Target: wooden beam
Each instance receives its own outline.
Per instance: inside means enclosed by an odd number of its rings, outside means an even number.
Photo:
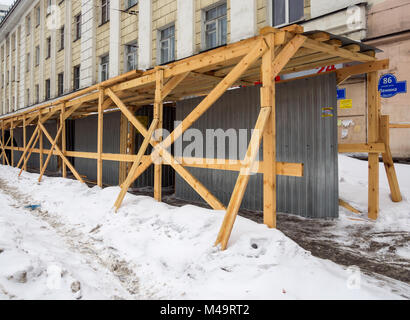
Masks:
[[[102,188],[102,178],[103,162],[102,158],[103,146],[103,116],[104,90],[101,88],[99,88],[98,114],[98,118],[97,139],[97,151],[98,155],[97,162],[97,185]]]
[[[43,167],[44,160],[43,155],[43,148],[44,150],[43,143],[44,145],[43,133],[41,129],[39,132],[39,147],[40,151],[39,158],[39,163],[40,171],[42,171]],[[42,119],[41,113],[39,113],[38,122],[39,124],[43,122]]]
[[[385,143],[386,149],[382,156],[385,168],[386,174],[388,180],[391,193],[391,198],[393,202],[402,202],[402,197],[397,177],[393,160],[390,148],[390,130],[389,126],[390,118],[387,114],[380,117],[380,139]]]
[[[126,117],[121,112],[120,119],[120,140],[119,138],[120,152],[122,154],[127,154],[127,148],[128,128],[128,121]],[[127,167],[126,163],[120,163],[119,166],[119,185],[123,184],[127,176]]]
[[[264,161],[263,180],[263,200],[264,206],[263,210],[264,220],[264,224],[271,228],[276,228],[276,151],[276,125],[275,86],[275,77],[297,51],[306,39],[298,35],[293,38],[278,55],[275,59],[275,53],[274,40],[270,34],[265,38],[270,48],[262,57],[261,74],[262,82],[262,86],[260,94],[261,103],[261,107],[270,109],[269,115],[263,135],[263,157]],[[277,63],[277,58],[282,64]]]
[[[271,108],[267,107],[263,107],[260,112],[251,139],[244,162],[246,162],[240,172],[233,191],[222,225],[215,243],[215,245],[221,245],[221,249],[225,250],[238,212],[247,186],[255,159],[256,156],[259,151],[259,147],[264,131],[265,127],[270,115]]]
[[[368,143],[376,143],[379,139],[379,100],[378,96],[379,94],[377,86],[378,86],[378,71],[368,73],[367,79],[368,103]],[[371,219],[376,220],[379,212],[379,153],[369,153],[368,160],[369,164],[368,177],[368,217]]]
[[[338,148],[338,152],[341,153],[384,153],[386,149],[384,143],[363,143],[359,144],[339,144]]]
[[[26,148],[27,140],[26,120],[26,115],[23,115],[23,145],[24,149]],[[27,166],[26,166],[22,168],[25,169],[23,170],[27,171]]]
[[[308,35],[308,38],[311,39],[321,42],[324,42],[330,40],[330,35],[328,33],[320,31],[321,32],[318,32]]]
[[[29,152],[28,152],[27,156],[24,160],[23,166],[22,167],[20,171],[18,176],[21,176],[21,174],[26,166],[27,166],[27,163],[33,151],[34,147],[39,139],[40,135],[40,133],[38,129],[35,135],[33,132],[33,137],[36,136],[36,137],[33,143],[30,147],[28,146],[27,148],[29,148]],[[21,159],[22,161],[24,157],[22,157]],[[27,149],[24,151],[26,152]],[[39,128],[38,126],[37,128]]]
[[[384,70],[389,68],[389,59],[384,59],[386,60],[379,60],[371,62],[364,63],[336,70],[337,81],[338,85],[339,85],[345,81],[350,77],[356,75],[364,74],[375,71]]]
[[[155,98],[153,115],[154,119],[158,120],[157,125],[157,134],[155,135],[156,141],[161,142],[162,140],[163,114],[163,102],[164,94],[163,96],[164,86],[164,70],[160,68],[157,68],[156,75],[156,81]],[[158,157],[154,165],[154,199],[161,202],[162,196],[162,159]],[[170,88],[166,88],[169,92]],[[187,74],[185,73],[184,79]]]
[[[21,157],[17,165],[17,168],[19,168],[20,164],[23,162],[24,158],[30,147],[36,137],[39,130],[38,124],[32,135],[28,143],[25,148]],[[23,167],[22,167],[25,171],[26,165],[23,165]],[[35,145],[37,141],[36,139],[36,142],[33,144]]]
[[[61,106],[60,119],[60,125],[62,128],[62,137],[61,146],[62,152],[66,157],[66,141],[67,139],[66,134],[65,105],[64,103],[62,107]],[[61,161],[62,173],[62,177],[65,178],[67,177],[67,169],[66,165],[64,161]]]
[[[186,72],[175,76],[167,81],[167,82],[163,87],[161,94],[161,100],[163,100],[180,84],[190,73],[191,72]]]
[[[56,145],[55,144],[55,149],[57,153],[63,160],[76,178],[78,180],[82,183],[84,183],[83,179],[82,178],[78,173],[73,166],[64,155],[61,151],[60,148]],[[50,135],[44,126],[41,122],[39,122],[39,126],[42,131],[43,131],[50,143],[54,142],[53,141]]]
[[[14,129],[13,118],[11,121],[10,132],[11,148],[11,166],[14,167]]]
[[[341,206],[352,212],[356,214],[361,214],[361,212],[355,208],[350,205],[350,204],[345,201],[341,199],[339,199],[339,206]]]
[[[325,52],[335,56],[355,61],[367,62],[376,60],[375,58],[362,53],[352,52],[348,50],[323,43],[316,40],[311,39],[307,39],[303,46],[307,48],[321,52]]]
[[[408,129],[410,128],[410,124],[393,123],[390,123],[389,126],[391,128],[399,128],[403,129],[407,128]]]

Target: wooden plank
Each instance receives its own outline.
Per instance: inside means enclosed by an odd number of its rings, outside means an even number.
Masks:
[[[259,150],[259,146],[264,132],[265,127],[270,115],[271,108],[265,107],[266,108],[261,108],[261,110],[256,123],[254,132],[253,132],[244,162],[246,163],[241,170],[238,177],[225,215],[224,220],[215,243],[215,245],[221,245],[221,249],[225,250],[238,212],[249,180],[255,158]]]
[[[383,60],[379,60],[371,62],[364,63],[357,65],[336,70],[337,81],[338,85],[339,85],[352,76],[357,75],[363,74],[375,71],[384,70],[389,68],[389,59],[385,59]]]
[[[274,39],[266,37],[266,40],[270,48],[263,56],[261,70],[262,85],[260,97],[261,101],[261,107],[270,109],[269,115],[263,135],[263,157],[264,161],[263,176],[263,200],[264,206],[263,210],[264,220],[264,224],[271,228],[276,228],[276,155],[276,125],[275,86],[275,77],[297,51],[306,39],[297,35],[280,51],[279,55],[275,57],[274,43]],[[281,63],[277,63],[278,58]]]
[[[410,128],[410,124],[396,123],[390,123],[389,126],[391,128],[399,128],[403,129],[407,128],[408,129]]]
[[[321,42],[324,42],[330,40],[330,35],[328,33],[320,31],[321,32],[318,32],[308,35],[308,38],[311,39]]]
[[[97,162],[97,185],[102,188],[102,178],[103,162],[102,158],[103,146],[103,119],[104,113],[103,109],[104,97],[104,90],[100,88],[99,87],[99,92],[98,113],[98,118],[97,139],[97,151],[98,155]]]
[[[368,143],[376,143],[379,139],[379,113],[378,82],[378,71],[368,73],[367,79],[368,103]],[[371,219],[376,220],[379,212],[379,153],[370,153],[368,157],[369,166],[368,175],[368,217]]]
[[[11,166],[14,167],[14,122],[12,118],[11,122],[10,131],[11,148]]]
[[[401,202],[402,198],[394,164],[390,148],[390,136],[389,132],[390,128],[389,127],[390,118],[387,114],[380,117],[380,138],[384,143],[386,147],[386,151],[382,155],[383,160],[388,181],[391,193],[391,198],[393,202]]]
[[[175,76],[168,81],[167,82],[163,87],[161,94],[161,100],[163,100],[180,84],[190,73],[191,72],[186,72]]]
[[[63,160],[66,164],[70,170],[76,178],[78,180],[83,183],[84,183],[83,179],[82,178],[78,173],[73,166],[64,155],[61,151],[59,147],[56,145],[55,144],[55,149],[57,153]],[[44,126],[41,122],[39,122],[39,126],[42,131],[43,131],[50,143],[54,142],[53,141],[50,135]]]
[[[66,139],[67,141],[66,133],[66,129],[65,110],[65,104],[61,107],[60,118],[60,125],[62,128],[62,139],[61,145],[62,149],[62,153],[66,156]],[[62,177],[65,178],[67,177],[67,168],[65,163],[63,162],[65,161],[61,161],[62,173]]]
[[[148,131],[147,135],[146,135],[137,155],[137,157],[132,167],[128,176],[124,182],[122,186],[121,190],[114,205],[116,209],[116,213],[118,211],[126,194],[128,189],[134,180],[133,178],[136,173],[138,168],[140,164],[141,159],[145,153],[151,139],[154,131],[157,127],[159,120],[154,118]]]
[[[119,143],[120,147],[120,153],[122,154],[126,154],[127,152],[127,148],[128,128],[128,121],[124,114],[121,114],[120,121],[120,139]],[[124,163],[120,163],[119,166],[119,185],[123,184],[127,176],[127,165]]]
[[[39,147],[40,151],[39,156],[39,163],[40,171],[42,171],[44,160],[43,152],[44,146],[44,144],[43,133],[41,129],[39,132]],[[38,120],[39,124],[43,122],[42,119],[41,113],[39,113],[39,115]],[[45,120],[44,121],[45,123]]]
[[[354,52],[323,43],[316,40],[311,39],[307,39],[303,46],[307,48],[321,52],[325,52],[330,54],[334,56],[345,58],[354,61],[359,61],[364,62],[373,61],[377,60],[373,57],[369,56],[365,54]]]
[[[341,153],[384,153],[386,149],[384,143],[363,143],[359,144],[339,144],[338,147],[338,152]]]
[[[27,140],[26,120],[26,115],[23,115],[23,145],[24,149],[26,148]],[[27,171],[27,166],[26,166],[22,168],[25,169],[23,170]]]
[[[164,69],[157,69],[156,74],[156,81],[155,98],[153,114],[154,118],[158,120],[156,133],[155,138],[156,141],[161,142],[162,140],[163,114],[163,93],[164,89],[163,85],[164,81]],[[161,202],[162,196],[162,159],[158,157],[157,158],[154,164],[154,199]]]
[[[361,212],[355,208],[345,201],[341,199],[339,199],[339,206],[341,206],[356,214],[361,214]]]
[[[40,175],[38,179],[38,182],[41,182],[43,176],[50,160],[52,155],[52,150],[54,149],[57,142],[61,134],[63,128],[64,127],[60,125],[60,127],[58,131],[54,140],[51,145],[50,151],[45,162],[43,167],[41,171],[40,170]]]

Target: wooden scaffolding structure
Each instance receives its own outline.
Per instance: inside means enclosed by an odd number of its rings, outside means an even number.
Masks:
[[[60,156],[62,163],[62,176],[67,178],[67,167],[79,181],[83,182],[83,178],[66,157],[77,157],[97,160],[97,185],[102,186],[103,160],[118,161],[122,166],[121,191],[115,203],[116,211],[120,207],[129,187],[150,165],[154,164],[154,199],[161,201],[161,179],[162,165],[170,165],[213,209],[227,211],[216,242],[222,249],[226,247],[252,171],[263,173],[264,223],[271,228],[276,228],[276,175],[303,176],[303,164],[276,162],[275,89],[275,77],[277,76],[334,64],[356,61],[361,64],[329,72],[336,72],[338,84],[354,75],[367,74],[368,90],[368,142],[363,144],[339,145],[339,152],[357,152],[369,154],[368,214],[371,219],[376,219],[379,211],[379,155],[382,154],[391,191],[392,201],[402,201],[389,145],[389,118],[380,114],[380,98],[377,87],[378,71],[388,68],[389,60],[377,61],[374,51],[361,52],[358,44],[343,46],[341,41],[324,32],[304,35],[302,26],[294,25],[280,29],[266,27],[261,30],[260,35],[143,72],[136,70],[62,97],[54,101],[32,108],[21,110],[0,118],[2,133],[0,144],[3,164],[17,166],[22,171],[27,169],[27,162],[33,152],[40,155],[40,182],[52,155]],[[204,160],[202,165],[174,158],[167,149],[231,87],[241,85],[252,85],[256,82],[261,82],[261,108],[244,161],[236,163],[226,160],[224,164]],[[67,151],[66,146],[66,120],[84,117],[98,113],[98,133],[97,152]],[[227,208],[185,168],[193,166],[204,168],[235,171],[239,173],[229,204]],[[206,96],[199,104],[175,129],[169,136],[162,138],[163,103],[177,101],[185,97],[196,95]],[[107,110],[119,110],[122,114],[122,152],[118,154],[103,153],[103,118]],[[138,120],[133,111],[137,108],[146,105],[153,105],[153,120],[148,129]],[[137,154],[131,154],[129,146],[130,128],[140,133],[145,138]],[[24,146],[20,147],[13,146],[13,129],[22,126]],[[52,137],[45,127],[45,122],[54,118],[59,124],[56,136]],[[15,164],[13,155],[10,160],[6,156],[6,150],[23,152],[19,162]],[[263,145],[263,162],[254,163],[261,142]],[[26,127],[35,125],[35,130],[26,144]],[[46,150],[43,146],[43,135],[50,141],[51,148]],[[149,144],[154,148],[151,155],[145,154]],[[5,142],[5,130],[10,130],[10,139]],[[39,140],[39,148],[34,147]]]

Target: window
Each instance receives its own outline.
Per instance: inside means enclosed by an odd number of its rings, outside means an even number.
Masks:
[[[47,79],[45,82],[45,100],[49,100],[51,96],[50,85],[50,79]]]
[[[304,14],[304,0],[272,0],[272,26],[279,26],[289,24],[298,21],[303,18]]]
[[[51,13],[52,0],[47,0],[47,15]]]
[[[110,17],[110,1],[108,0],[101,0],[101,24],[103,24],[109,21]]]
[[[137,69],[137,47],[138,49],[137,43],[133,43],[135,44],[130,44],[126,45],[125,51],[126,57],[125,56],[126,66],[126,71],[129,71]]]
[[[46,49],[47,51],[46,50],[47,54],[46,59],[51,57],[51,37],[48,37],[46,40]]]
[[[30,35],[31,29],[31,20],[30,16],[28,16],[26,22],[26,34],[29,35]]]
[[[37,6],[35,10],[36,14],[36,27],[40,25],[40,21],[41,17],[40,12],[40,6],[38,6],[38,8]]]
[[[14,82],[16,79],[16,69],[14,65],[12,68],[12,81]]]
[[[36,84],[35,87],[35,103],[39,103],[39,84]]]
[[[125,0],[125,8],[129,8],[137,4],[138,2],[138,0]]]
[[[75,40],[77,40],[81,38],[81,14],[79,14],[75,16],[75,23],[74,21],[75,27]]]
[[[227,40],[227,7],[226,3],[213,8],[212,8],[204,12],[205,22],[204,28],[205,30],[205,43],[206,49],[209,49],[226,44]]]
[[[100,68],[100,81],[104,81],[108,79],[109,77],[109,55],[104,55],[106,56],[101,57]]]
[[[35,66],[38,66],[40,61],[40,47],[38,46],[36,46],[35,51]]]
[[[79,65],[74,67],[73,86],[73,88],[74,90],[78,90],[80,87],[80,67]]]
[[[30,53],[27,53],[26,58],[26,72],[29,72],[30,70]]]
[[[65,33],[64,28],[65,30],[64,24],[60,29],[60,50],[63,50],[64,48],[64,31]]]
[[[63,73],[59,73],[58,76],[58,96],[59,96],[63,95],[64,91],[64,75]]]
[[[26,89],[26,105],[30,105],[30,89]]]
[[[174,60],[175,42],[175,26],[171,26],[167,28],[159,31],[159,37],[160,59],[160,64],[163,64]]]

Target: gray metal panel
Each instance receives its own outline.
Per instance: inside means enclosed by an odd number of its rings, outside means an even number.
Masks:
[[[277,84],[276,102],[277,116],[277,161],[305,163],[305,174],[303,178],[278,176],[277,196],[278,200],[277,207],[279,212],[291,213],[306,217],[317,218],[338,217],[337,121],[336,94],[336,80],[334,74]],[[250,87],[229,91],[224,94],[209,111],[204,114],[192,127],[204,132],[208,129],[246,129],[253,128],[256,122],[260,104],[259,87]],[[227,206],[234,186],[238,174],[234,172],[193,168],[187,169]],[[258,174],[251,177],[241,207],[245,209],[260,211],[263,209],[263,182],[262,175]],[[184,181],[176,174],[176,194],[178,198],[194,201],[203,201],[197,193]],[[178,102],[177,107],[177,119],[182,119],[203,99],[197,98]],[[334,107],[334,117],[321,118],[322,107]],[[239,159],[243,159],[246,149],[238,151]],[[182,142],[184,147],[191,142]],[[262,158],[262,148],[260,148],[260,158]],[[248,129],[248,142],[250,138],[250,133]],[[203,156],[194,154],[188,156]]]
[[[93,152],[97,152],[97,128],[98,124],[97,119],[97,115],[93,115],[82,119],[75,120],[75,128],[74,151]],[[120,112],[115,112],[113,113],[104,114],[103,131],[103,153],[120,153]],[[75,158],[74,165],[79,174],[86,176],[88,180],[95,181],[97,180],[97,160],[91,159]],[[118,185],[119,162],[111,161],[103,161],[103,183],[110,185]]]

